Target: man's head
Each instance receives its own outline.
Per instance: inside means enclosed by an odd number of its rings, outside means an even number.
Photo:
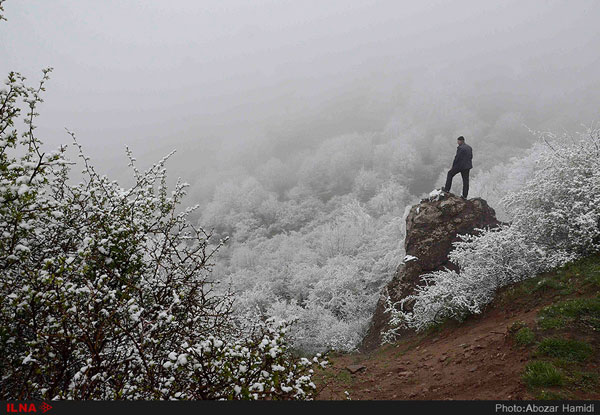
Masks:
[[[463,136],[459,136],[457,139],[457,144],[460,145],[464,144],[465,140]]]

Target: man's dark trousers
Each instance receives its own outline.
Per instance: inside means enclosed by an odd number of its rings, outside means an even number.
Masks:
[[[463,183],[463,191],[462,196],[467,199],[469,188],[469,173],[470,169],[460,170],[453,168],[448,171],[446,183],[444,189],[446,192],[450,192],[451,187],[453,178],[456,174],[460,173],[462,177]]]

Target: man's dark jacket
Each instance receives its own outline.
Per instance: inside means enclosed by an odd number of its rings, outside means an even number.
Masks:
[[[457,152],[453,162],[452,169],[458,171],[472,169],[472,148],[465,143],[463,143],[457,147]]]

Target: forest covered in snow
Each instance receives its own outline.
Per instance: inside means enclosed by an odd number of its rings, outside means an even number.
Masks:
[[[353,350],[362,339],[383,285],[389,280],[404,257],[405,214],[410,207],[431,190],[441,187],[454,151],[452,138],[438,133],[436,140],[424,148],[425,137],[419,135],[417,127],[408,122],[400,131],[342,135],[325,140],[312,151],[305,151],[284,162],[273,157],[257,168],[256,174],[232,179],[216,186],[214,195],[203,211],[199,223],[212,228],[221,237],[229,236],[227,246],[221,250],[215,272],[219,279],[228,283],[237,294],[237,311],[297,321],[292,332],[297,347],[305,351]],[[543,140],[544,134],[530,131],[517,114],[502,114],[491,126],[476,120],[470,121],[479,127],[473,139],[475,169],[470,196],[484,198],[496,209],[499,219],[508,221],[512,219],[500,202],[503,197],[521,188],[534,171],[537,159],[547,146]],[[460,180],[455,181],[454,192],[459,192]],[[450,114],[449,119],[457,118],[458,114]]]

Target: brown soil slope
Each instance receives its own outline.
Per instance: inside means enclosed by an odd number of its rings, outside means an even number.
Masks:
[[[331,366],[318,375],[318,399],[452,399],[600,399],[600,256],[593,256],[558,270],[503,289],[482,315],[471,316],[463,322],[449,321],[425,333],[413,334],[394,344],[381,347],[371,352],[331,356]],[[548,365],[552,376],[547,376]]]

